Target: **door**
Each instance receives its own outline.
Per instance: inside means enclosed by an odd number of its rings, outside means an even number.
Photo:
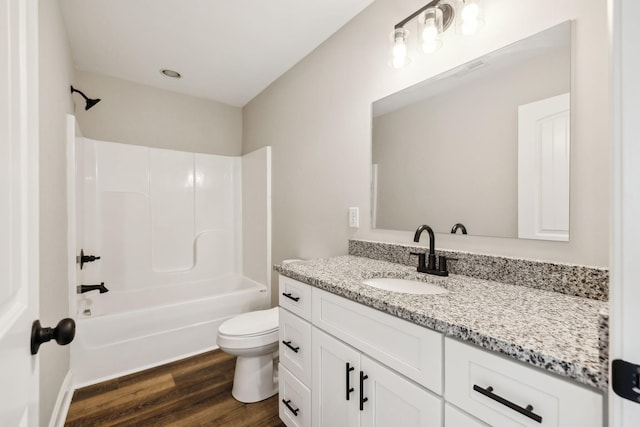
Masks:
[[[637,77],[640,73],[640,56],[638,50],[640,31],[637,21],[640,16],[640,3],[636,0],[611,0],[610,7],[612,28],[613,150],[613,183],[612,234],[610,298],[610,360],[619,359],[640,366],[640,343],[638,328],[640,321],[640,251],[640,121],[640,82]],[[640,419],[640,408],[638,388],[638,373],[626,376],[630,381],[625,382],[635,396],[635,400],[624,399],[612,391],[609,392],[609,424],[613,427],[637,427]]]
[[[361,369],[366,379],[363,383],[362,395],[366,400],[363,405],[363,410],[361,414],[361,427],[440,427],[442,423],[442,406],[441,399],[364,355],[361,358]]]
[[[32,322],[37,319],[38,265],[38,169],[37,44],[37,2],[33,0],[0,0],[0,426],[38,426],[38,359],[30,353],[30,335]]]
[[[347,427],[358,426],[360,422],[359,393],[360,353],[354,349],[314,327],[312,331],[312,365],[313,369],[312,382],[312,409],[313,427]]]
[[[569,162],[570,140],[570,94],[560,95],[519,106],[518,111],[518,237],[528,239],[569,241]]]

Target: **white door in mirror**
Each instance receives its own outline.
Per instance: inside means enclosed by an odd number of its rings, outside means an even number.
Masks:
[[[570,132],[570,93],[560,95],[520,106],[518,112],[518,237],[528,239],[569,241],[569,174]]]

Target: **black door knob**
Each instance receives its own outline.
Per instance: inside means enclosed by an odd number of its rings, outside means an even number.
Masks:
[[[32,325],[31,338],[31,354],[34,355],[38,353],[40,345],[54,339],[60,345],[66,345],[73,341],[75,334],[75,323],[73,319],[69,318],[65,318],[60,321],[55,328],[42,327],[39,320],[34,321]]]

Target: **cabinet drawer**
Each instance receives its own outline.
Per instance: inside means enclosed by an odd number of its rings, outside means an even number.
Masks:
[[[313,287],[313,325],[348,343],[359,350],[438,394],[442,394],[442,335],[439,333],[324,291]]]
[[[280,361],[289,371],[306,385],[310,387],[311,383],[311,357],[312,353],[311,344],[311,324],[280,307],[279,312],[279,351]]]
[[[568,426],[599,427],[603,425],[603,399],[600,393],[559,378],[538,369],[473,346],[462,343],[450,338],[445,338],[445,398],[462,409],[493,426],[537,426],[560,427]]]
[[[311,427],[311,393],[309,389],[293,375],[281,364],[279,364],[279,418],[289,427]]]
[[[460,410],[453,406],[445,402],[444,409],[444,427],[488,427],[488,425],[482,422],[481,422]]]
[[[311,286],[287,277],[280,275],[279,278],[279,305],[283,307],[306,320],[311,321]]]

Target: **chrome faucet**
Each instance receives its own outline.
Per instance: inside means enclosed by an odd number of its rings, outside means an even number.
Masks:
[[[82,294],[93,290],[99,290],[101,294],[110,291],[104,286],[104,282],[99,283],[101,284],[93,285],[81,285],[77,286],[77,292],[78,294]]]
[[[439,268],[436,267],[435,242],[435,236],[431,227],[427,225],[420,225],[417,229],[414,236],[414,242],[419,242],[422,232],[426,230],[429,235],[429,250],[428,254],[422,253],[411,252],[412,255],[418,255],[418,264],[417,271],[424,273],[441,276],[448,276],[447,263],[447,258],[443,255],[439,256]]]

